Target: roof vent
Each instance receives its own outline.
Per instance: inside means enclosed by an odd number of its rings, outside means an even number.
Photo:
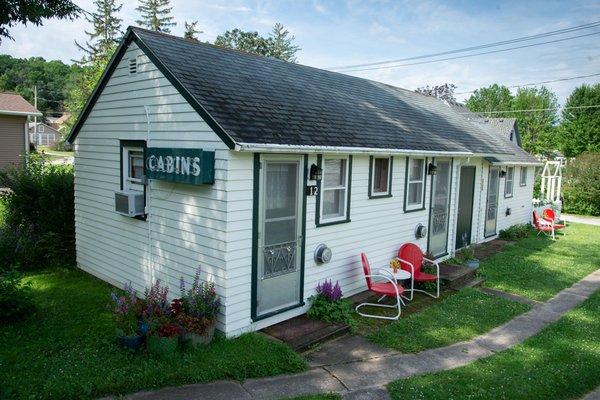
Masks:
[[[137,59],[135,58],[131,58],[133,59],[129,59],[129,74],[136,74],[137,72]]]

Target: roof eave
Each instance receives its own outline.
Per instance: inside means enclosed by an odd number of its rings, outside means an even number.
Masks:
[[[39,111],[35,112],[18,111],[6,110],[0,110],[0,115],[4,115],[23,116],[38,116],[40,117],[44,115]]]

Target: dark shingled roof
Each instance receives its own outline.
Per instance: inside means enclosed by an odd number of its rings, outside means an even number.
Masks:
[[[126,36],[125,44],[135,41],[157,66],[216,131],[230,147],[235,143],[357,147],[383,149],[443,152],[465,152],[477,154],[499,154],[512,152],[500,138],[473,124],[435,98],[373,81],[228,49],[134,27],[130,27]],[[69,141],[73,140],[86,116],[86,111],[75,126]],[[85,109],[90,108],[95,100],[93,95]],[[120,61],[118,55],[111,63]],[[110,66],[105,78],[109,78]]]

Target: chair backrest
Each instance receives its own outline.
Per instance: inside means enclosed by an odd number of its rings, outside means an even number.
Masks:
[[[370,290],[372,285],[372,281],[370,277],[371,273],[371,271],[369,263],[367,257],[365,253],[361,253],[361,259],[364,273],[367,284],[368,289]]]
[[[415,273],[418,273],[421,269],[423,262],[423,255],[421,250],[416,244],[412,243],[406,243],[401,245],[398,251],[397,255],[399,259],[404,260],[409,262],[413,265]],[[411,273],[411,267],[407,264],[401,260],[401,268]]]
[[[539,219],[539,215],[538,217],[537,211],[534,210],[533,213],[533,223],[536,228],[539,228],[540,226]]]
[[[551,208],[547,208],[543,210],[542,213],[543,218],[550,221],[554,221],[556,217],[555,213]]]

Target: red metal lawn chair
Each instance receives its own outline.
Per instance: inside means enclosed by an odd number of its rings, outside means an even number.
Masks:
[[[550,222],[552,225],[555,231],[562,230],[563,234],[566,235],[566,223],[565,221],[561,221],[557,218],[555,213],[553,209],[549,208],[542,210],[542,218],[546,221]]]
[[[553,240],[555,240],[555,231],[553,223],[539,217],[538,213],[534,209],[533,214],[533,223],[534,227],[538,232],[538,237],[542,233],[548,236],[552,237]]]
[[[420,292],[435,298],[439,298],[440,286],[439,264],[432,260],[425,258],[422,253],[420,248],[415,243],[405,243],[398,249],[397,258],[400,260],[402,269],[411,273],[411,289],[408,289],[411,293],[409,300],[413,299],[415,291]],[[436,294],[433,294],[424,290],[414,288],[414,281],[419,282],[437,282],[437,289]],[[422,267],[424,263],[428,263],[436,267],[436,275],[422,272]]]
[[[383,269],[378,270],[376,274],[372,274],[370,266],[367,257],[365,253],[361,253],[361,259],[367,285],[369,291],[381,296],[378,301],[378,303],[362,303],[356,306],[355,310],[360,316],[382,319],[395,320],[399,319],[401,312],[401,307],[404,303],[401,298],[404,291],[403,286],[397,283],[391,272]],[[360,312],[359,309],[364,306],[392,308],[397,308],[398,311],[396,315],[392,317],[370,314]],[[380,301],[386,297],[391,297],[396,299],[396,303],[392,305],[379,304]],[[382,278],[388,282],[374,282],[372,278]]]

